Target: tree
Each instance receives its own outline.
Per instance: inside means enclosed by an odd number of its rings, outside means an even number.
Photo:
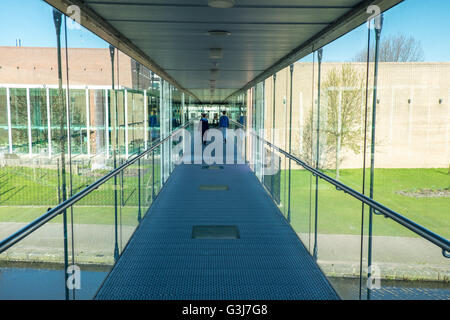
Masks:
[[[398,35],[388,37],[381,40],[380,46],[379,61],[382,62],[419,62],[424,61],[424,51],[421,42],[412,37],[408,37],[399,33]],[[367,62],[367,48],[365,48],[353,59],[357,62]],[[374,61],[374,50],[371,50],[369,59],[371,63]]]
[[[340,165],[343,159],[342,150],[345,148],[349,149],[356,153],[359,153],[362,140],[361,129],[361,108],[364,90],[363,83],[363,77],[349,64],[344,64],[340,67],[337,67],[329,71],[322,86],[320,119],[319,158],[324,166],[334,166],[336,170],[336,179],[340,178]],[[317,136],[315,135],[317,123],[317,108],[313,108],[316,109],[310,111],[305,123],[303,135],[303,156],[306,162],[311,165],[315,162],[316,154],[316,142]]]
[[[324,93],[327,110],[326,117],[326,126],[324,130],[326,132],[327,148],[327,154],[335,154],[334,160],[336,171],[336,179],[339,179],[339,171],[342,158],[341,151],[344,146],[356,153],[360,151],[361,133],[360,126],[361,112],[361,108],[363,96],[363,77],[349,64],[343,64],[340,69],[334,68],[328,73],[322,89]]]

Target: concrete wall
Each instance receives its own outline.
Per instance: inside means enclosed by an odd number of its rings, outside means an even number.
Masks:
[[[380,63],[376,128],[376,168],[419,168],[448,167],[450,163],[450,63]],[[306,122],[312,107],[317,108],[317,88],[318,72],[317,63],[295,63],[293,81],[292,152],[302,157],[305,149],[304,133],[308,128]],[[286,150],[288,149],[289,125],[290,89],[290,72],[288,67],[277,73],[275,99],[275,119],[277,131],[275,144]],[[266,107],[265,114],[266,138],[272,137],[271,129],[273,120],[273,78],[266,79],[265,90]],[[358,168],[362,166],[363,132],[361,131],[360,153],[356,154],[344,146],[342,168]],[[322,88],[330,70],[342,67],[342,63],[322,63]],[[358,72],[363,81],[363,89],[365,89],[366,63],[351,63],[352,67]],[[360,130],[363,130],[365,94],[362,90]],[[327,100],[322,94],[321,103],[321,113],[326,112]],[[369,88],[369,110],[372,104],[372,88]],[[369,83],[373,83],[373,65],[371,65]]]

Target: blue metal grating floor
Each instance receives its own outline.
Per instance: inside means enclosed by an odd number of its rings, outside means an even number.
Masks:
[[[182,165],[177,167],[116,265],[97,294],[96,299],[105,300],[247,300],[338,299],[337,295],[323,274],[249,168],[245,165],[225,165],[223,170],[204,170],[201,165]],[[192,228],[199,225],[235,225],[239,227],[240,239],[192,239]],[[200,191],[198,185],[229,185],[229,191]]]

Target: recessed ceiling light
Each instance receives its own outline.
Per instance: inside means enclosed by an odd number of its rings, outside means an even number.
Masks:
[[[223,57],[223,52],[221,48],[211,48],[210,51],[210,58],[213,59],[222,59]]]
[[[234,7],[235,3],[235,0],[208,0],[208,4],[210,7],[217,8],[230,8]]]
[[[223,30],[209,30],[207,34],[211,36],[230,36],[231,34],[231,32]]]

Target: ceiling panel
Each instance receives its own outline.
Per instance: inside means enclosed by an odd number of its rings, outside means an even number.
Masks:
[[[332,24],[338,19],[354,9],[363,0],[236,0],[234,8],[226,9],[210,8],[207,0],[103,0],[93,1],[85,0],[84,3],[116,30],[149,57],[182,87],[189,90],[201,99],[220,101],[255,78],[299,46]],[[210,48],[222,48],[224,58],[216,60],[210,58]],[[231,36],[217,37],[207,35],[208,30],[225,30],[230,32]],[[216,88],[211,96],[209,79],[216,79]],[[216,77],[211,77],[210,68],[221,70]]]

